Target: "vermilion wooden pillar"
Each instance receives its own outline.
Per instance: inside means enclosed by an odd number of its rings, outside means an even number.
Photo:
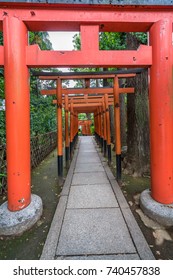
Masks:
[[[100,142],[99,127],[99,121],[98,110],[98,108],[94,114],[94,120],[95,134],[95,135],[98,145]]]
[[[97,131],[99,146],[101,144],[101,140],[100,129],[100,117],[99,108],[97,108],[96,113],[97,118],[96,116],[97,122]]]
[[[153,51],[153,62],[150,74],[151,78],[150,85],[150,132],[151,154],[151,194],[153,199],[161,203],[173,203],[173,99],[172,66],[172,55],[173,51],[172,46],[172,22],[167,19],[160,20],[162,21],[154,23],[150,30],[150,41]]]
[[[73,131],[74,127],[72,126],[74,126],[73,111],[73,105],[71,102],[70,115],[70,159],[72,159],[73,149]]]
[[[104,97],[105,101],[106,113],[105,111],[106,116],[106,120],[107,136],[107,147],[108,161],[109,166],[111,163],[111,143],[110,128],[110,116],[109,111],[108,98],[108,94],[105,94]]]
[[[70,166],[69,165],[70,154],[69,151],[69,139],[68,124],[68,111],[69,113],[68,108],[68,95],[65,95],[65,146],[66,162],[66,167]]]
[[[116,152],[116,172],[117,180],[120,180],[121,178],[121,142],[120,125],[120,108],[119,93],[119,89],[118,78],[119,77],[115,76],[114,81],[114,116],[115,130],[115,134]]]
[[[29,73],[26,64],[26,47],[28,42],[27,29],[24,23],[15,17],[6,16],[3,21],[4,47],[5,90],[6,106],[6,129],[7,151],[7,169],[8,177],[7,175],[8,193],[8,209],[12,211],[21,210],[31,203],[31,195],[30,162],[30,122],[29,77]]]
[[[95,111],[94,114],[94,132],[97,143],[99,142],[98,138],[99,140],[98,129],[98,115]]]
[[[99,106],[97,110],[98,112],[98,130],[99,138],[100,146],[102,146],[102,130],[101,117],[101,113],[100,108]]]
[[[74,141],[74,148],[77,142],[78,132],[78,116],[75,110],[74,115],[74,133],[73,137]]]
[[[58,173],[58,177],[63,177],[63,147],[62,130],[62,101],[61,84],[61,79],[57,79],[56,96],[57,94],[57,155]]]
[[[100,129],[101,143],[101,150],[103,153],[104,139],[103,124],[103,110],[100,106],[99,108],[100,114],[99,113],[100,119]]]
[[[95,111],[94,113],[94,123],[95,131],[96,141],[97,139],[97,131],[98,133],[97,128],[97,117]]]
[[[103,151],[105,157],[106,157],[107,149],[107,131],[106,116],[106,109],[105,102],[103,99],[103,136],[104,140]]]
[[[94,132],[97,143],[100,144],[100,139],[99,130],[98,115],[98,111],[97,109],[95,113],[94,111],[94,131],[96,132]]]

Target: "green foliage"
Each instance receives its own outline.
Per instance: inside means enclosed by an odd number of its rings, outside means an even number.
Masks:
[[[2,102],[0,99],[0,145],[3,144],[7,143],[6,142],[6,138],[5,127],[5,112],[6,111],[2,110]]]
[[[45,133],[54,130],[56,130],[56,110],[55,106],[52,105],[53,96],[42,96],[39,91],[40,89],[40,85],[38,80],[35,76],[31,75],[30,82],[31,103],[30,107],[31,125],[31,136],[32,136]],[[52,45],[49,39],[49,36],[47,32],[29,32],[29,39],[30,45],[34,44],[38,44],[41,50],[50,50],[52,49]],[[43,82],[42,83],[42,88],[48,88],[52,86],[50,82],[46,81],[45,81]],[[35,69],[36,71],[38,70],[39,71],[41,69]]]
[[[74,50],[80,50],[81,48],[81,43],[80,36],[78,33],[73,36],[73,41],[72,39]]]
[[[137,38],[139,42],[139,43],[147,45],[148,41],[147,33],[141,32],[131,32],[131,34]]]
[[[0,76],[0,99],[4,99],[5,98],[4,93],[4,77],[2,76]],[[1,72],[3,76],[3,71],[4,70],[0,71],[0,74]]]
[[[78,119],[81,120],[87,120],[86,113],[81,113],[78,115]]]
[[[56,107],[53,105],[52,104],[53,97],[51,96],[42,96],[39,94],[40,95],[31,94],[31,104],[30,108],[31,114],[31,134],[32,136],[45,133],[51,131],[56,130]]]
[[[47,32],[29,32],[29,41],[30,45],[37,44],[38,44],[41,50],[51,50],[52,48],[52,44],[49,39],[49,36]]]
[[[45,133],[54,130],[56,130],[56,110],[55,106],[52,105],[53,96],[42,96],[39,92],[40,86],[39,82],[37,78],[31,75],[30,83],[31,101],[30,112],[31,120],[31,136],[32,136]],[[34,44],[38,44],[39,46],[42,50],[50,50],[52,49],[52,45],[49,39],[49,36],[47,32],[30,32],[29,35],[29,41],[31,45]],[[47,81],[42,82],[42,88],[48,88],[54,85]],[[35,69],[39,71],[41,69]]]
[[[125,33],[111,32],[101,32],[99,35],[99,40],[100,50],[120,50],[125,49],[125,37],[126,37]]]
[[[94,125],[93,123],[90,127],[91,134],[94,135],[95,129]]]

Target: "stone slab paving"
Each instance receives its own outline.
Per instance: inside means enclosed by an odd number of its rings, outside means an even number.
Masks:
[[[96,154],[97,155],[92,154],[92,155],[89,153],[90,154],[86,153],[86,155],[82,156],[79,155],[78,159],[77,160],[76,164],[87,163],[100,163],[100,159],[98,155]]]
[[[65,183],[63,187],[59,203],[42,254],[41,259],[74,260],[127,260],[154,259],[154,257],[124,197],[122,192],[117,183],[105,160],[99,152],[98,148],[94,141],[93,137],[80,137],[80,139],[71,164]]]
[[[117,201],[109,184],[103,184],[95,185],[97,184],[93,185],[88,185],[86,188],[86,185],[72,186],[71,187],[67,208],[100,208],[109,207],[107,208],[114,207],[118,207],[118,205]]]
[[[87,172],[82,173],[82,171],[79,175],[79,173],[75,173],[73,176],[72,183],[72,185],[80,185],[84,184],[88,185],[93,184],[102,184],[109,183],[108,179],[105,174],[105,172],[97,172],[97,177],[96,174],[94,172],[90,172],[86,173]]]
[[[79,152],[77,161],[82,160],[83,162],[84,163],[91,159],[95,159],[100,160],[100,159],[96,151],[94,152]]]
[[[82,163],[80,164],[76,164],[76,166],[74,170],[74,173],[89,172],[95,172],[95,173],[100,171],[103,172],[104,172],[104,169],[101,163]]]
[[[137,253],[125,223],[119,208],[104,208],[102,209],[75,209],[71,210],[67,209],[65,214],[64,221],[58,245],[56,255],[85,255],[104,254]]]
[[[139,256],[137,255],[139,254],[117,254],[113,255],[96,255],[80,256],[56,256],[56,259],[59,260],[140,260]]]

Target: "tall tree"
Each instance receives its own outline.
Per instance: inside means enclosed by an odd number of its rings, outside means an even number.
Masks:
[[[148,98],[148,71],[146,70],[139,75],[134,78],[127,81],[127,85],[130,87],[135,87],[135,94],[128,94],[127,97],[127,156],[125,160],[126,163],[125,168],[126,172],[134,175],[135,176],[140,176],[149,171],[149,121]],[[140,43],[146,43],[146,34],[140,33],[135,34],[127,33],[127,49],[133,50],[138,48]]]

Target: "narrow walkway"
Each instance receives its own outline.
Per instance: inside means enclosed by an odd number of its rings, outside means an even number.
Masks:
[[[93,137],[80,137],[79,142],[64,185],[56,212],[42,253],[41,259],[95,259],[99,260],[106,259],[114,260],[143,259],[155,259],[146,241],[133,216],[121,190],[118,185],[105,160],[99,152]]]

